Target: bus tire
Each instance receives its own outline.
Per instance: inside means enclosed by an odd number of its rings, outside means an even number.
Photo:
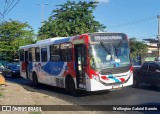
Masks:
[[[71,77],[67,76],[65,80],[65,89],[68,93],[69,89],[69,78]]]
[[[38,79],[36,73],[33,73],[33,77],[32,75],[33,81],[33,83],[36,87],[38,84]]]
[[[71,94],[75,96],[77,95],[77,90],[76,90],[74,81],[72,77],[69,77],[68,80],[68,85],[67,83],[68,87],[68,88]]]

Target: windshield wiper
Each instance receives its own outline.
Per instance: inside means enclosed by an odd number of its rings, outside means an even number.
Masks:
[[[105,46],[103,42],[100,42],[101,46],[103,47],[105,51],[111,55],[111,51],[110,53],[109,51]]]

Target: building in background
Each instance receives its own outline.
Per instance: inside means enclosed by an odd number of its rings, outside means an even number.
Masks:
[[[155,61],[155,57],[156,59],[158,55],[157,43],[146,43],[148,47],[148,52],[146,56],[145,61]]]

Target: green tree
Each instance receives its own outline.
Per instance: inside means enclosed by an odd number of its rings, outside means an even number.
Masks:
[[[48,21],[44,22],[43,26],[39,29],[38,34],[39,39],[45,39],[51,37],[62,36],[72,36],[84,33],[90,33],[95,32],[102,31],[106,28],[102,23],[101,25],[98,21],[94,20],[93,11],[97,6],[98,2],[92,2],[80,1],[77,3],[74,1],[68,1],[62,5],[57,5],[58,7],[57,9],[53,10],[50,17],[49,17]]]
[[[149,38],[147,39],[143,39],[144,41],[148,41],[150,43],[158,43],[158,39]]]
[[[142,61],[141,59],[142,63],[143,62],[147,53],[148,49],[146,44],[145,43],[141,41],[137,41],[136,38],[131,38],[129,39],[131,54],[131,58],[135,60],[137,60],[137,56],[141,56]]]
[[[9,20],[7,23],[7,21],[0,23],[0,50],[1,58],[3,54],[3,58],[6,60],[12,61],[13,59],[18,58],[18,50],[19,46],[30,44],[34,42],[33,37],[34,39],[34,35],[32,27],[27,24],[28,23],[24,23],[17,21]]]

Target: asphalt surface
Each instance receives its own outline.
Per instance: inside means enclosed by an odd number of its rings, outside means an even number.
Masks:
[[[20,85],[24,88],[29,91],[35,92],[39,92],[47,95],[56,97],[70,102],[76,105],[148,105],[146,104],[160,105],[160,86],[154,86],[143,84],[138,88],[126,87],[119,90],[116,90],[109,93],[105,92],[99,92],[87,93],[82,91],[80,95],[75,97],[65,91],[64,89],[46,85],[41,84],[37,87],[34,86],[31,81],[21,78],[6,78],[6,81],[13,82],[11,83],[16,83]]]

